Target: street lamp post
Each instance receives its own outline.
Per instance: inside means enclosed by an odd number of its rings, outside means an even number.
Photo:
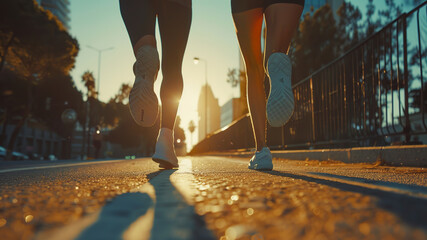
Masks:
[[[197,64],[201,61],[204,62],[205,66],[205,137],[207,137],[208,133],[207,128],[208,110],[208,105],[207,100],[208,102],[207,93],[208,82],[207,65],[207,61],[198,57],[194,57],[194,63]]]
[[[114,47],[104,48],[106,49],[100,49],[93,47],[89,45],[87,45],[87,47],[93,50],[98,52],[98,74],[97,81],[98,83],[96,84],[98,97],[99,98],[100,79],[100,72],[101,60],[101,56],[102,52],[114,49]]]
[[[87,45],[87,47],[93,50],[98,52],[98,74],[97,79],[96,90],[98,98],[99,99],[100,82],[100,78],[101,60],[101,56],[102,52],[114,49],[114,47],[112,47],[101,49],[96,48],[89,45]],[[87,140],[87,153],[89,156],[90,142],[90,125],[89,126]],[[87,107],[86,117],[89,117],[89,107],[90,109],[89,102],[89,98],[87,102],[88,109]],[[91,124],[89,122],[88,120],[88,124]],[[85,127],[86,129],[86,126]],[[84,149],[84,146],[83,147]]]

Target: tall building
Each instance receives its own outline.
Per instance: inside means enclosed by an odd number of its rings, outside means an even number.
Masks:
[[[220,121],[221,109],[219,105],[218,100],[214,95],[212,90],[209,85],[206,89],[206,85],[201,88],[198,103],[198,113],[199,117],[198,128],[198,137],[199,141],[203,140],[208,134],[214,132],[220,128]],[[207,104],[205,104],[205,100],[207,100]],[[207,98],[205,95],[207,92]],[[207,105],[207,110],[206,108]],[[207,128],[206,126],[207,123]]]
[[[46,10],[48,10],[60,20],[65,28],[68,30],[70,27],[69,22],[70,24],[70,20],[69,13],[70,15],[69,4],[69,0],[37,0],[37,1],[41,7],[42,7]]]
[[[240,98],[233,98],[228,101],[222,106],[221,107],[221,118],[220,127],[222,128],[226,126],[243,115],[245,114],[245,110],[246,110],[245,106],[242,105],[242,99]]]

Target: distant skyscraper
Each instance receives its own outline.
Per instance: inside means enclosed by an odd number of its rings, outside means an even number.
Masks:
[[[41,7],[42,6],[45,10],[48,10],[59,19],[67,30],[71,27],[69,25],[70,20],[69,13],[70,15],[69,4],[69,0],[37,0],[37,1]]]
[[[208,134],[213,132],[219,129],[220,127],[221,109],[219,105],[218,100],[214,95],[212,90],[209,85],[206,90],[206,84],[201,89],[198,102],[198,113],[199,117],[198,128],[198,137],[199,141],[203,140]],[[205,99],[207,99],[207,109],[206,108]],[[205,96],[207,92],[207,98]],[[207,122],[207,128],[205,126]],[[205,119],[207,115],[207,120]]]
[[[244,109],[245,106],[242,106],[242,99],[240,98],[233,98],[228,101],[222,106],[221,107],[221,116],[220,127],[222,128],[226,126],[245,114]]]

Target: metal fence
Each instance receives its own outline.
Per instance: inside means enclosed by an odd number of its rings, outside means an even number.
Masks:
[[[408,144],[427,143],[427,84],[425,78],[427,74],[427,2],[409,12],[402,15],[379,31],[362,42],[341,57],[328,64],[298,83],[293,88],[295,99],[295,109],[291,120],[282,128],[269,128],[268,141],[269,146],[280,149],[289,148],[356,146],[380,146],[394,144],[398,142]],[[200,152],[254,147],[251,126],[247,115],[245,117],[231,124],[224,130],[216,132],[198,144],[193,151]],[[232,135],[245,132],[245,136],[236,137]]]

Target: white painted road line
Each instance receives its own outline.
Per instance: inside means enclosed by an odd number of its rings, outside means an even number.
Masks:
[[[110,163],[114,163],[124,161],[129,161],[127,160],[109,160],[107,161],[98,161],[88,162],[78,163],[62,164],[43,166],[25,167],[8,169],[4,169],[0,170],[0,173],[19,172],[20,171],[34,170],[49,169],[55,168],[70,167],[88,165],[97,164]]]
[[[93,240],[116,239],[137,240],[154,239],[175,239],[179,240],[196,239],[214,239],[213,235],[203,226],[201,225],[193,205],[193,198],[196,191],[191,159],[181,157],[179,170],[163,170],[155,177],[145,184],[129,193],[122,194],[116,197],[95,214],[78,221],[77,222],[54,231],[38,234],[35,239],[74,239],[84,240],[89,239]],[[64,238],[64,233],[68,236]]]
[[[417,190],[405,189],[398,187],[400,185],[395,183],[388,186],[382,183],[374,183],[376,182],[370,183],[362,182],[361,179],[351,178],[344,176],[340,176],[342,177],[337,176],[315,173],[309,173],[297,172],[299,173],[284,172],[287,173],[294,174],[311,178],[346,184],[365,188],[367,189],[383,191],[384,192],[390,192],[405,195],[416,197],[427,200],[427,193],[424,191],[420,191],[418,186]]]

